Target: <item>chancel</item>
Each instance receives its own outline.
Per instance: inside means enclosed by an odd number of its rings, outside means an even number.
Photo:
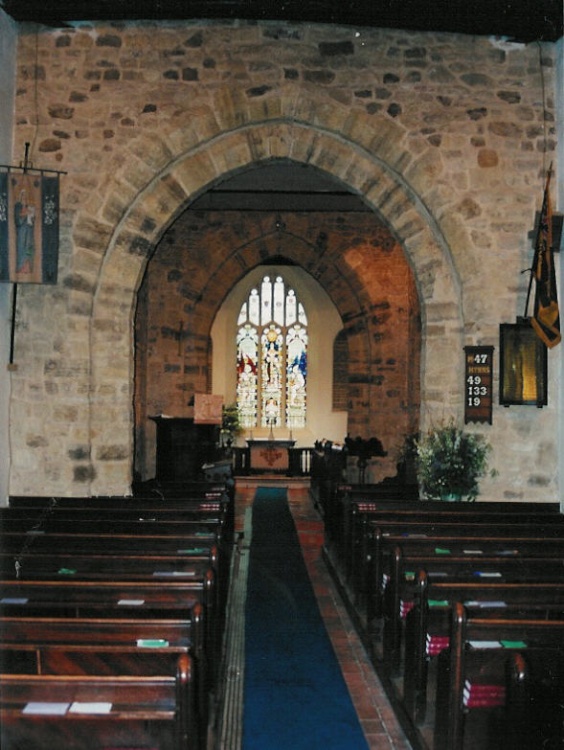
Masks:
[[[539,750],[564,747],[564,491],[564,363],[558,293],[563,281],[561,224],[564,204],[564,42],[561,0],[324,1],[316,2],[97,0],[0,0],[0,164],[0,184],[0,421],[0,742],[2,750],[68,748],[83,750],[294,750],[304,748],[403,750]]]

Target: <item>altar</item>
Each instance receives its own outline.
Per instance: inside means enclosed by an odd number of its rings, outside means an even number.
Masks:
[[[249,453],[249,468],[251,473],[269,473],[267,472],[286,474],[289,472],[290,464],[290,450],[295,444],[295,440],[289,439],[272,439],[265,438],[261,439],[246,439]]]

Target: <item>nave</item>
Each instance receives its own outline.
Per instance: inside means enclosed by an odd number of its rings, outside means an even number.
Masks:
[[[271,485],[287,486],[289,506],[297,529],[305,562],[324,622],[370,750],[409,750],[411,746],[398,721],[377,675],[353,625],[322,556],[322,548],[324,536],[323,523],[305,484],[293,483],[286,485],[282,480],[272,480]],[[237,638],[237,626],[246,597],[237,578],[244,579],[244,574],[239,566],[239,574],[233,579],[232,588],[236,593],[227,618],[227,656],[225,668],[227,687],[220,713],[218,735],[215,743],[218,750],[239,750],[245,747],[242,729],[244,706],[241,686],[234,686],[232,680],[241,675],[241,666],[244,659],[241,648],[229,643]],[[235,534],[239,539],[239,565],[248,553],[248,545],[244,535],[249,535],[250,512],[259,483],[238,479],[235,500]],[[309,746],[304,738],[304,750]],[[269,484],[268,479],[261,484]]]

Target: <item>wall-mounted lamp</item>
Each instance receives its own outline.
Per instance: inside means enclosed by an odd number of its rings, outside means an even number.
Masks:
[[[518,405],[533,405],[540,408],[547,403],[547,348],[537,335],[532,327],[528,318],[517,318],[517,322],[513,324],[500,324],[500,404],[505,406]]]

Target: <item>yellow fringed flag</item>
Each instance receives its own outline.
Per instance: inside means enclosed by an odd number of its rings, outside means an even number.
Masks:
[[[549,171],[545,189],[542,208],[536,240],[534,261],[532,271],[536,284],[533,316],[531,320],[531,324],[537,334],[549,349],[561,342],[560,321],[552,242],[552,212],[550,198],[550,185],[551,171]]]

